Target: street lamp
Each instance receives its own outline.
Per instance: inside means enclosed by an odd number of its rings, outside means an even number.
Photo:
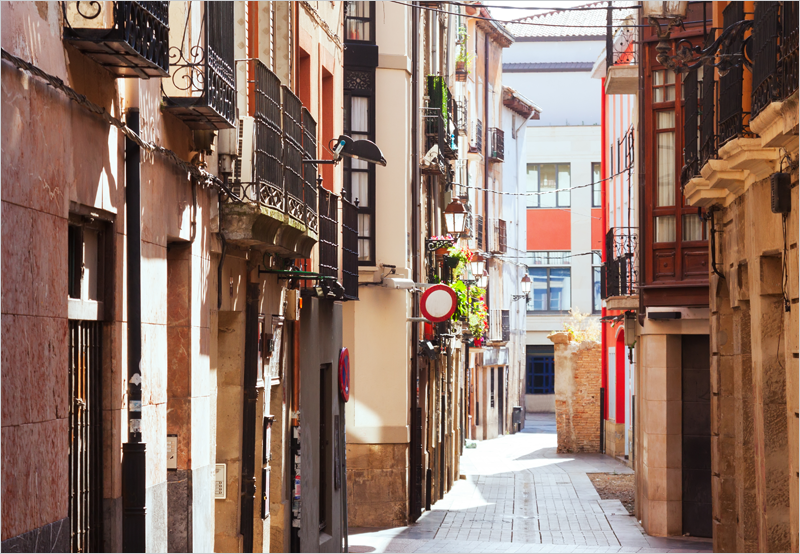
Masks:
[[[462,203],[458,200],[454,200],[445,208],[444,213],[445,221],[448,233],[449,233],[455,237],[458,237],[462,235],[465,229],[467,211]]]
[[[529,275],[526,273],[523,277],[521,281],[521,287],[523,294],[519,295],[513,295],[511,300],[515,301],[523,298],[527,298],[530,293],[532,286],[532,282]]]
[[[667,19],[685,18],[688,4],[688,1],[643,1],[643,15],[647,17]]]
[[[483,288],[481,289],[486,289],[488,285],[488,281],[489,277],[488,272],[484,269],[482,272],[477,278],[476,282],[478,287]]]
[[[483,275],[485,268],[485,260],[476,256],[475,256],[470,263],[472,274],[477,277]]]

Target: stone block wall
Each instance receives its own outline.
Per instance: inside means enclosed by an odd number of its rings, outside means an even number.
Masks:
[[[347,448],[347,461],[348,523],[349,527],[394,527],[408,525],[408,492],[406,487],[408,467],[408,444],[366,444],[348,443]]]
[[[571,342],[567,333],[554,333],[548,337],[555,345],[555,406],[557,429],[558,453],[588,452],[596,453],[601,451],[600,434],[600,412],[601,364],[601,344],[594,342]]]

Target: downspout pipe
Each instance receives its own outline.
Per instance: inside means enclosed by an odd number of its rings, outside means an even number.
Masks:
[[[488,252],[489,230],[489,218],[490,214],[489,205],[489,157],[488,153],[490,148],[489,139],[489,124],[488,120],[489,106],[488,91],[489,93],[489,38],[488,33],[484,32],[484,92],[483,96],[484,102],[484,120],[483,129],[484,137],[483,146],[484,168],[484,247]],[[491,300],[487,286],[487,300]]]
[[[123,552],[146,552],[146,443],[142,442],[142,387],[141,364],[142,355],[141,246],[141,165],[140,146],[126,137],[125,150],[126,237],[127,243],[126,265],[127,291],[128,378],[127,383],[128,417],[128,440],[123,445],[122,471],[123,529]],[[140,117],[138,105],[138,87],[133,87],[137,107],[130,107],[126,114],[126,125],[138,135]]]
[[[420,265],[419,254],[420,250],[419,231],[420,204],[419,191],[420,186],[418,125],[419,111],[419,78],[418,74],[419,68],[419,10],[417,2],[411,2],[411,53],[412,61],[411,84],[411,148],[412,152],[411,207],[411,249],[413,253],[412,260],[412,278],[415,283],[420,282]],[[418,359],[419,323],[412,323],[411,328],[410,362],[411,366],[410,390],[411,452],[411,466],[409,474],[409,487],[410,495],[409,518],[413,523],[421,516],[421,494],[422,488],[421,459],[422,438],[419,432],[418,396],[419,366]],[[419,318],[419,292],[412,292],[412,317]]]
[[[608,209],[607,196],[607,178],[609,174],[608,167],[608,136],[607,107],[605,91],[605,77],[601,81],[601,223],[604,237],[608,230],[608,222],[607,213]],[[608,309],[602,305],[601,310],[602,331],[601,336],[601,388],[608,392],[608,356],[607,352],[608,344],[607,336],[608,324],[605,319]],[[608,418],[607,408],[609,395],[606,394],[604,403],[601,407],[602,412],[600,436],[604,437],[605,424],[603,420]],[[604,246],[601,250],[601,259],[604,264],[608,264],[612,261],[608,259],[604,240]],[[601,451],[604,451],[604,442],[601,446]]]
[[[245,334],[242,422],[242,450],[241,454],[242,464],[241,487],[240,530],[243,540],[243,553],[253,553],[254,519],[254,508],[256,492],[255,463],[256,419],[256,406],[258,395],[257,385],[258,369],[258,306],[260,287],[259,282],[248,282],[246,293]]]

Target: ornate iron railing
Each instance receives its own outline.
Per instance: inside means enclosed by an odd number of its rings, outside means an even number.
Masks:
[[[496,128],[490,128],[488,131],[489,149],[487,153],[490,160],[501,162],[504,160],[504,134],[503,130]]]
[[[280,79],[271,71],[267,67],[264,63],[259,60],[248,60],[249,68],[249,73],[253,78],[255,87],[254,92],[254,115],[257,120],[261,120],[267,123],[275,129],[280,131],[282,123],[281,104],[281,86]]]
[[[438,147],[439,153],[444,159],[455,159],[457,156],[457,151],[453,149],[447,128],[446,121],[442,115],[442,111],[438,108],[426,107],[422,109],[422,116],[424,125],[426,140],[426,152],[430,150],[435,144]]]
[[[779,65],[782,79],[782,89],[781,98],[786,99],[798,89],[798,67],[800,67],[800,59],[798,59],[798,22],[800,18],[797,1],[784,1],[781,7],[781,23],[782,30]]]
[[[702,99],[701,103],[702,107],[700,133],[700,157],[699,166],[701,167],[705,165],[709,159],[714,159],[717,155],[717,139],[714,128],[715,94],[715,82],[712,70],[704,72],[702,91]]]
[[[781,85],[778,72],[778,46],[780,2],[755,2],[754,19],[752,35],[753,63],[752,109],[753,118],[772,102],[779,100],[781,92]]]
[[[601,272],[601,295],[603,299],[618,296],[630,296],[637,293],[639,284],[638,269],[638,229],[630,227],[610,228],[606,235],[605,244],[606,259]]]
[[[474,124],[474,131],[473,144],[474,148],[477,153],[482,153],[483,149],[483,126],[482,121],[478,119]]]
[[[466,136],[467,132],[467,102],[466,98],[459,100],[455,100],[456,122],[456,129],[458,133],[463,136]]]
[[[607,51],[606,58],[607,70],[614,66],[627,65],[636,65],[638,60],[636,44],[637,36],[637,29],[634,25],[630,27],[619,27],[612,36],[612,29],[608,30],[609,35],[607,41]]]
[[[306,210],[304,202],[303,160],[302,102],[289,88],[283,85],[283,127],[284,147],[283,152],[284,180],[287,197],[286,202],[286,213],[299,222],[306,223]]]
[[[474,220],[474,233],[476,244],[478,250],[483,251],[484,249],[484,217],[481,215],[475,215]]]
[[[306,210],[306,224],[311,230],[316,232],[318,228],[317,217],[317,164],[303,163],[304,199]],[[304,157],[307,159],[317,159],[317,145],[316,136],[317,124],[306,108],[302,108],[303,147]]]
[[[683,87],[685,102],[685,107],[683,112],[684,122],[684,165],[681,172],[681,183],[684,187],[688,181],[699,174],[698,159],[698,126],[699,110],[698,93],[697,68],[689,70],[683,82]]]
[[[171,77],[164,85],[165,92],[164,109],[182,120],[192,129],[221,129],[234,127],[236,120],[234,65],[234,8],[231,2],[209,2],[197,3],[187,3],[189,12],[193,9],[203,9],[203,20],[200,27],[205,29],[204,43],[192,44],[194,32],[185,32],[193,22],[193,17],[187,17],[183,34],[183,44],[171,46],[169,50]]]
[[[65,25],[64,38],[79,50],[116,75],[122,77],[136,77],[140,78],[165,77],[169,75],[169,2],[62,2],[62,14]],[[109,19],[103,11],[110,6],[113,11]]]
[[[507,342],[510,340],[510,310],[502,310],[501,315],[502,341]]]
[[[339,228],[338,221],[339,197],[326,189],[320,186],[319,191],[319,274],[339,280],[339,264],[338,254],[339,250]]]
[[[255,84],[255,108],[254,181],[262,184],[259,194],[260,202],[269,207],[283,211],[285,207],[285,193],[283,185],[282,156],[282,145],[280,125],[281,95],[279,78],[260,61],[254,60],[250,62]],[[278,118],[276,123],[276,112]]]
[[[341,199],[342,211],[342,282],[346,298],[352,300],[358,300],[358,207],[344,197]]]
[[[751,135],[749,128],[749,113],[743,111],[743,68],[741,64],[733,64],[724,71],[720,66],[719,97],[717,130],[719,147],[731,140],[738,137]],[[723,24],[726,29],[745,19],[744,2],[731,2],[723,9]],[[734,38],[731,51],[738,52],[742,50],[744,39],[741,34],[737,34]],[[708,71],[709,77],[713,71]]]

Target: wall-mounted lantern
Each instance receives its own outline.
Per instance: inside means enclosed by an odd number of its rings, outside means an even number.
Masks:
[[[444,214],[447,232],[457,237],[463,234],[465,230],[466,219],[467,211],[464,205],[458,200],[454,200],[444,209]]]
[[[487,271],[484,268],[481,273],[477,277],[476,282],[477,286],[483,289],[486,289],[488,285],[489,276]]]
[[[485,269],[485,262],[482,258],[474,257],[470,264],[472,273],[476,278],[480,278],[484,273]]]
[[[685,18],[688,5],[688,1],[643,1],[643,15],[646,17],[660,18],[665,19]]]
[[[518,300],[522,298],[527,298],[531,291],[532,286],[532,282],[530,276],[526,273],[521,280],[521,283],[520,283],[523,294],[511,296],[513,301]]]

